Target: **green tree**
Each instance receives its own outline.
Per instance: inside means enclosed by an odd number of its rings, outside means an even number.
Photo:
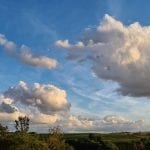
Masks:
[[[73,150],[73,148],[67,144],[66,145],[65,141],[63,137],[63,134],[60,128],[58,127],[53,127],[55,128],[50,128],[49,131],[50,135],[49,133],[48,145],[49,149],[52,150]]]
[[[6,147],[8,146],[7,150],[8,149],[11,150],[48,150],[48,144],[46,142],[39,139],[38,135],[34,134],[36,135],[32,135],[28,133],[25,134],[15,133],[14,134],[10,136],[10,137],[5,140],[5,142],[6,140],[8,144],[9,143],[9,145],[7,144],[5,144],[5,146],[3,149],[6,149],[5,147]]]
[[[23,133],[24,133],[28,132],[29,128],[29,123],[30,119],[26,116],[22,117],[23,116],[19,116],[17,121],[16,119],[15,121],[15,125],[16,131]]]
[[[101,142],[102,140],[102,138],[100,134],[98,134],[90,133],[88,137],[90,141]]]

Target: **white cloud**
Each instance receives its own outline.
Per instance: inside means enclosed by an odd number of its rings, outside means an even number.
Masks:
[[[58,64],[58,62],[54,59],[44,56],[40,56],[34,55],[29,51],[29,48],[24,45],[22,45],[21,50],[21,54],[19,56],[20,60],[26,64],[37,67],[52,69],[52,68],[56,68],[56,67]]]
[[[89,120],[85,119],[81,119],[74,116],[70,116],[68,119],[68,127],[74,128],[77,129],[84,128],[82,129],[87,129],[87,130],[93,126],[93,122]]]
[[[52,125],[56,123],[60,118],[60,115],[58,114],[49,115],[40,113],[41,114],[36,114],[32,113],[34,114],[29,115],[29,119],[30,118],[32,122],[39,124],[52,124]]]
[[[67,95],[66,91],[57,87],[53,85],[47,84],[43,84],[35,83],[30,85],[22,81],[21,80],[17,86],[12,87],[0,94],[0,120],[5,121],[12,121],[18,118],[18,116],[22,116],[27,115],[31,120],[31,122],[39,124],[54,124],[59,120],[67,116],[71,106],[67,99]]]
[[[50,114],[54,113],[58,111],[68,111],[70,107],[70,105],[67,99],[67,92],[53,85],[47,84],[48,85],[36,83],[32,84],[34,85],[29,85],[26,83],[22,81],[20,81],[18,85],[14,87],[9,88],[8,90],[3,93],[5,97],[13,99],[14,103],[18,102],[28,106],[32,106],[35,107],[41,112],[45,114]]]
[[[102,125],[100,126],[98,122],[95,123],[95,126],[99,126],[100,129],[107,132],[108,131],[112,132],[115,131],[119,132],[124,131],[133,131],[131,132],[139,130],[143,125],[144,124],[144,120],[140,120],[132,121],[125,118],[121,116],[112,115],[108,115],[104,117],[102,121]]]
[[[70,48],[72,46],[70,45],[68,40],[65,40],[61,41],[63,40],[59,40],[55,42],[55,44],[57,47],[64,48]]]
[[[82,60],[92,60],[92,69],[95,75],[100,78],[106,80],[111,80],[117,82],[120,86],[118,90],[122,95],[126,95],[138,97],[141,96],[150,96],[150,87],[149,83],[150,79],[150,67],[149,69],[150,61],[150,49],[149,51],[150,43],[149,41],[150,37],[150,26],[142,26],[137,22],[130,25],[125,25],[121,22],[115,19],[108,15],[105,15],[100,25],[95,28],[90,28],[86,29],[85,33],[81,41],[85,48],[76,47],[73,45],[68,47],[64,47],[65,48],[69,49],[68,54],[69,59],[78,61]],[[67,45],[72,45],[68,42],[67,40]],[[60,47],[64,46],[62,45]]]
[[[84,46],[83,42],[80,41],[75,44],[76,45],[71,45],[68,40],[59,40],[55,42],[55,46],[59,47],[60,48],[66,48],[73,49],[80,48],[84,48]]]
[[[0,120],[7,121],[12,121],[18,118],[18,116],[23,116],[27,115],[30,119],[33,124],[40,124],[42,128],[42,124],[53,125],[58,125],[66,132],[110,132],[117,131],[115,132],[128,131],[137,131],[143,124],[143,120],[132,121],[120,116],[112,115],[108,115],[101,118],[96,116],[90,117],[87,115],[72,115],[70,111],[70,105],[67,99],[67,95],[65,91],[55,86],[36,83],[30,85],[22,81],[20,81],[18,85],[10,88],[6,91],[0,95]]]
[[[16,44],[14,42],[10,41],[9,42],[3,34],[0,34],[0,45],[4,47],[6,51],[10,53],[14,53],[16,49]]]
[[[4,112],[0,112],[0,120],[3,121],[13,121],[17,119],[18,119],[19,116],[25,116],[25,113],[24,113],[17,111],[16,112],[10,113]]]
[[[107,115],[109,116],[105,116],[103,119],[103,122],[107,124],[119,124],[130,123],[130,121],[125,119],[125,118],[119,116],[111,115]]]
[[[95,117],[89,118],[91,117],[85,116],[81,116],[83,115],[77,116],[76,116],[70,115],[67,120],[61,120],[59,121],[59,125],[61,125],[64,130],[71,132],[112,132],[117,131],[115,132],[130,131],[138,131],[142,126],[144,122],[143,121],[143,120],[132,121],[120,116],[112,115],[104,116],[103,118]]]
[[[71,106],[67,99],[67,94],[64,90],[57,87],[53,85],[47,84],[42,84],[36,83],[32,84],[28,84],[22,81],[20,81],[18,85],[12,87],[0,94],[0,120],[5,121],[13,121],[19,117],[17,116],[23,116],[27,115],[30,119],[32,124],[39,124],[42,128],[42,124],[52,125],[56,126],[57,125],[61,126],[65,132],[88,132],[92,131],[97,132],[109,132],[118,131],[116,132],[125,131],[137,131],[143,124],[143,120],[132,121],[120,116],[112,115],[108,115],[103,117],[103,118],[95,116],[90,117],[89,115],[84,115],[79,113],[79,116],[74,115],[69,111]]]
[[[19,48],[17,48],[16,44],[14,42],[7,40],[7,39],[4,35],[0,34],[0,45],[1,47],[2,45],[6,52],[7,52],[12,55],[11,56],[16,58],[21,61],[21,62],[31,66],[36,67],[51,69],[56,68],[58,64],[57,60],[56,60],[52,58],[50,58],[46,56],[40,56],[32,54],[30,48],[24,45],[23,45]],[[19,52],[17,52],[17,49],[19,49]]]

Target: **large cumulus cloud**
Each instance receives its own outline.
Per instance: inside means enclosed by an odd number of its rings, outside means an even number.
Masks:
[[[53,85],[47,84],[48,85],[36,83],[32,84],[34,85],[29,85],[26,83],[22,81],[20,81],[18,85],[14,87],[9,88],[8,90],[3,93],[5,97],[13,99],[14,102],[18,102],[28,106],[33,106],[37,108],[38,108],[38,110],[45,114],[50,114],[56,111],[64,111],[69,110],[70,106],[70,105],[67,100],[67,96],[66,91],[63,90]]]
[[[69,59],[77,61],[90,60],[92,61],[92,69],[96,76],[102,79],[107,80],[111,80],[116,82],[121,86],[117,90],[123,95],[136,96],[134,97],[145,96],[150,96],[150,84],[149,86],[150,78],[150,40],[149,42],[150,36],[150,26],[143,26],[136,22],[129,25],[125,25],[121,22],[106,14],[98,27],[92,28],[87,28],[83,36],[80,41],[75,44],[74,45],[70,44],[68,40],[62,40],[56,41],[55,45],[60,48],[69,49],[68,56]]]
[[[30,48],[24,45],[23,45],[20,47],[17,46],[14,42],[10,41],[2,34],[0,34],[0,46],[2,46],[8,54],[13,57],[21,61],[21,62],[31,66],[36,67],[51,69],[56,68],[58,64],[57,60],[56,60],[52,58],[50,58],[46,56],[41,56],[32,54],[32,53],[30,49]]]

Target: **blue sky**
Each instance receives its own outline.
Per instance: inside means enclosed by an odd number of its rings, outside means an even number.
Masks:
[[[105,28],[110,22],[110,26],[116,25],[118,20],[126,28],[135,22],[140,22],[140,27],[134,27],[135,32],[142,29],[144,31],[143,26],[147,26],[150,24],[149,1],[133,0],[134,1],[126,0],[65,0],[61,1],[55,0],[30,0],[22,1],[16,0],[12,1],[0,0],[0,34],[4,36],[0,39],[7,39],[6,43],[12,41],[16,48],[9,52],[5,44],[0,44],[0,78],[1,104],[0,108],[1,114],[0,116],[1,121],[8,120],[1,115],[9,116],[11,121],[18,115],[25,114],[26,110],[31,117],[43,115],[45,120],[51,120],[51,117],[56,117],[55,121],[44,121],[48,124],[64,124],[68,121],[70,125],[65,127],[72,131],[114,131],[119,126],[119,130],[146,130],[150,124],[149,119],[149,91],[147,90],[147,94],[140,94],[144,91],[137,92],[129,89],[137,84],[132,81],[130,87],[128,82],[124,81],[120,72],[124,71],[112,66],[112,68],[116,69],[116,73],[110,74],[103,74],[99,70],[99,62],[83,58],[85,54],[81,54],[84,61],[67,59],[67,56],[76,55],[74,51],[81,49],[73,44],[81,41],[85,45],[83,38],[86,38],[86,31],[90,29],[90,33],[93,33],[102,23]],[[64,91],[67,94],[63,96],[61,105],[65,103],[60,110],[56,109],[53,113],[52,110],[59,107],[54,107],[57,100],[49,98],[50,102],[50,106],[46,113],[42,110],[48,102],[44,103],[45,98],[33,94],[29,95],[27,91],[22,91],[28,95],[24,102],[16,100],[16,98],[20,99],[22,98],[12,95],[12,91],[17,95],[21,89],[26,86],[27,90],[36,89],[34,83],[39,83],[40,87],[54,85],[50,91],[50,96],[55,97],[51,92],[52,90],[55,94],[56,87],[58,91],[57,96],[61,99],[61,96],[58,93]],[[33,98],[43,100],[42,108],[39,103],[33,104],[33,108],[28,108],[28,100]],[[108,63],[115,63],[107,54],[105,58],[112,60],[106,60],[102,63],[109,64],[104,67],[107,71],[112,65]],[[142,77],[138,75],[137,80],[141,78],[141,82],[149,82],[148,70]],[[52,67],[45,65],[45,56],[48,62],[52,62],[48,58],[55,60],[59,63]],[[11,113],[18,113],[12,115],[8,110],[4,110],[3,103],[7,104],[12,109],[17,108]],[[143,67],[137,70],[139,61],[135,60],[134,65],[135,72],[143,71]],[[133,52],[134,58],[139,59],[139,55],[145,57],[145,53],[141,55]],[[144,41],[145,45],[139,46],[139,51],[145,50],[144,46],[149,44]],[[112,127],[105,128],[103,122],[107,123],[108,120]],[[99,118],[92,122],[89,121],[91,117]],[[66,115],[66,122],[62,120],[62,114]],[[68,39],[68,46],[61,45]],[[95,128],[97,121],[102,128]],[[134,126],[128,127],[126,125],[129,121]],[[89,127],[83,125],[88,121]],[[115,91],[121,86],[120,92]],[[113,35],[109,33],[113,42]],[[114,24],[111,24],[111,19],[113,19]],[[127,31],[133,35],[133,31]],[[61,40],[61,44],[55,44]],[[90,49],[86,45],[84,49]],[[150,37],[148,34],[143,37]],[[88,50],[83,53],[90,53]],[[107,13],[110,17],[105,17]],[[42,58],[44,62],[41,66]],[[94,128],[90,125],[94,123]],[[26,46],[23,50],[22,45]],[[113,32],[118,32],[118,29]],[[8,98],[11,99],[8,103]],[[139,34],[134,35],[138,37]],[[144,67],[150,63],[148,62]],[[65,106],[69,104],[71,106]],[[34,120],[32,121],[38,123]]]

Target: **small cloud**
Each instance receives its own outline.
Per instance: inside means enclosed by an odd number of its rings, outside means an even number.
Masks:
[[[16,44],[14,42],[10,41],[9,42],[3,34],[0,34],[0,45],[3,46],[6,51],[6,52],[11,53],[15,53],[16,49]]]
[[[80,48],[84,48],[84,46],[83,42],[80,41],[75,44],[76,45],[71,45],[68,40],[59,40],[55,42],[55,46],[59,48],[63,48],[72,49]]]
[[[24,63],[33,67],[37,67],[51,69],[56,68],[58,65],[58,63],[56,59],[50,58],[46,56],[40,56],[32,54],[30,48],[24,45],[23,45],[19,48],[17,48],[16,44],[14,42],[7,40],[7,39],[4,35],[0,34],[0,44],[5,50],[7,52],[13,57],[19,60],[23,63]],[[19,51],[16,50],[19,49]]]
[[[55,42],[55,46],[59,47],[60,48],[70,48],[72,46],[70,45],[68,40],[65,40],[61,41],[63,40],[59,40]]]
[[[21,52],[19,56],[20,60],[24,63],[29,65],[37,67],[46,68],[50,69],[55,68],[57,67],[58,63],[56,60],[45,56],[41,56],[33,55],[29,50],[29,48],[24,45],[22,45],[20,49],[21,49]]]
[[[122,117],[114,115],[108,115],[103,118],[103,122],[106,124],[121,124],[132,123],[130,121]]]

